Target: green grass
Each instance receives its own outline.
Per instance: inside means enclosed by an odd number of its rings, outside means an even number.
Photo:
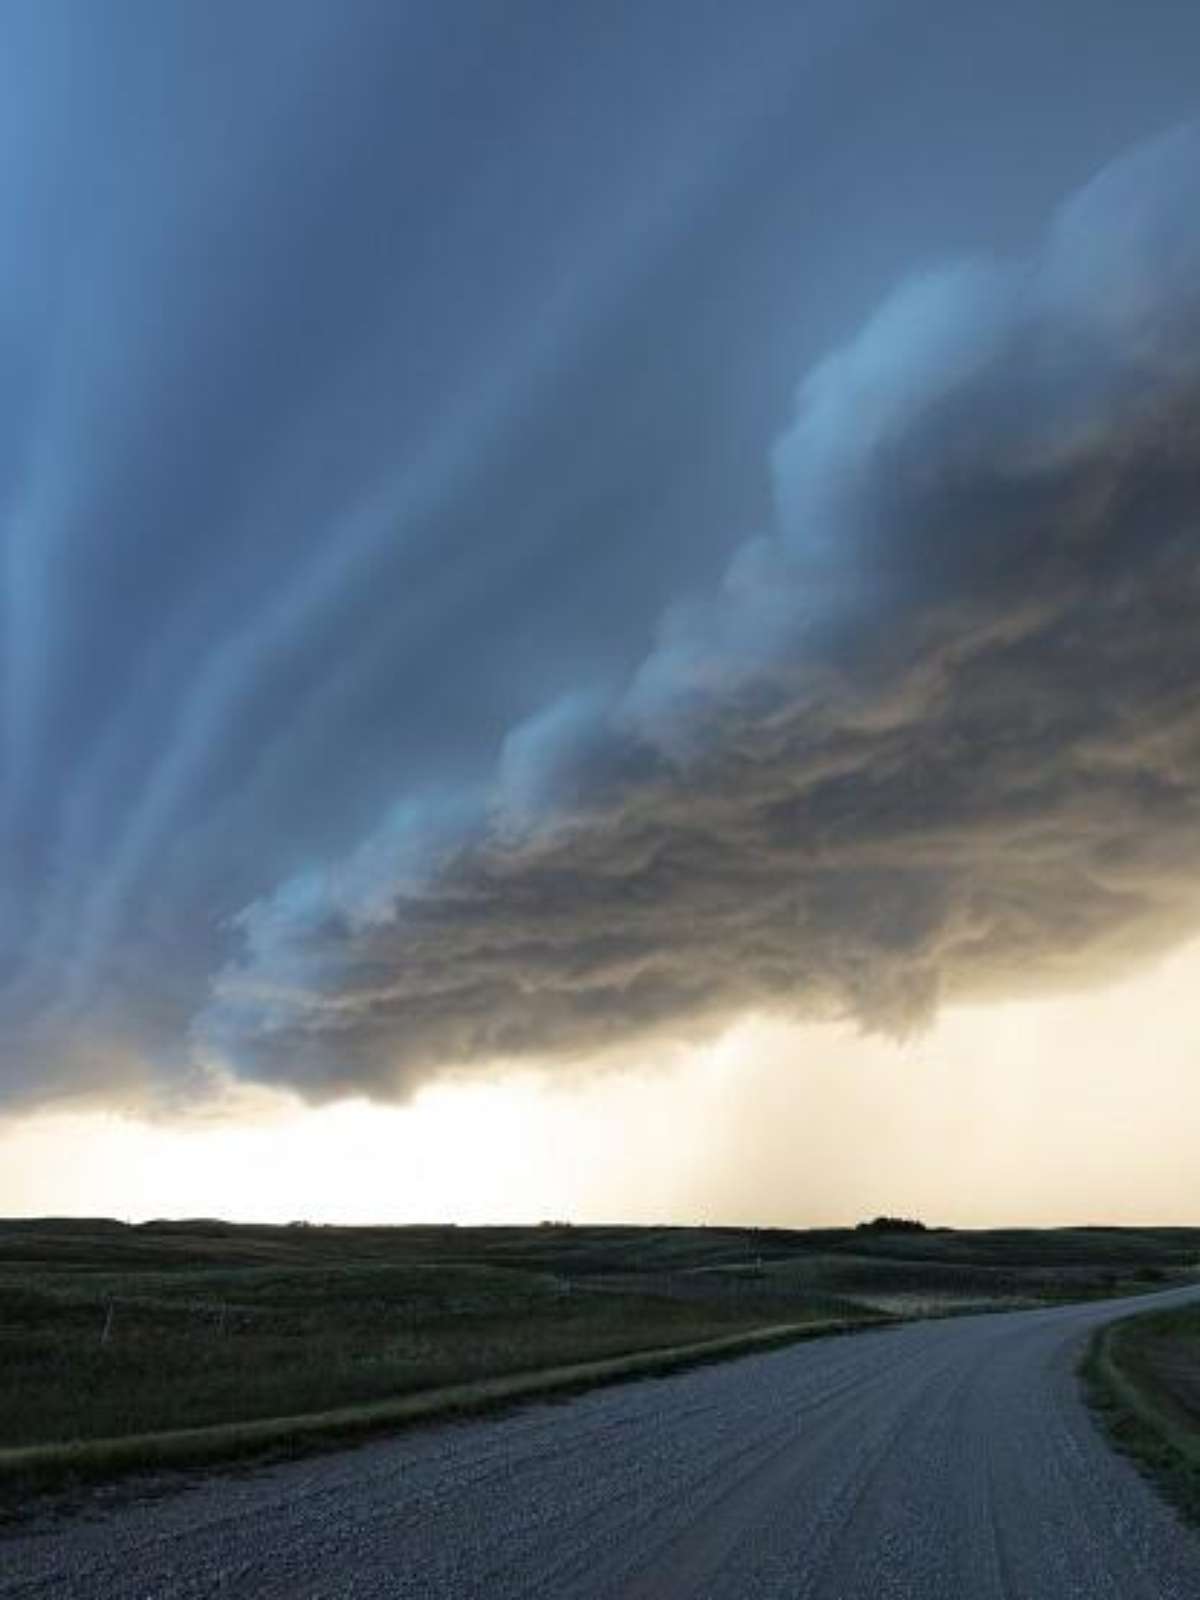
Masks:
[[[878,1324],[883,1303],[906,1311],[1045,1302],[1159,1286],[1191,1270],[1200,1257],[1200,1234],[1171,1230],[904,1234],[716,1228],[543,1227],[513,1228],[370,1228],[241,1226],[215,1221],[128,1226],[105,1220],[0,1221],[0,1453],[48,1447],[66,1462],[156,1460],[147,1437],[206,1431],[201,1455],[315,1436],[297,1418],[335,1418],[316,1432],[381,1426],[445,1390],[482,1404],[553,1371],[605,1364],[610,1374],[646,1352],[713,1344],[727,1352],[764,1329]]]
[[[253,1457],[259,1461],[292,1456],[302,1451],[339,1445],[407,1426],[494,1411],[525,1400],[559,1398],[614,1382],[667,1375],[681,1369],[810,1338],[857,1331],[874,1323],[828,1319],[756,1329],[715,1339],[638,1351],[623,1356],[546,1368],[420,1392],[408,1396],[330,1410],[208,1426],[21,1447],[0,1451],[0,1519],[18,1509],[31,1492],[79,1487],[128,1473],[195,1467]]]
[[[669,1268],[671,1241],[640,1230],[268,1229],[199,1224],[140,1227],[60,1222],[38,1225],[0,1224],[0,1449],[231,1425],[378,1404],[437,1389],[738,1335],[777,1324],[870,1318],[855,1302],[818,1289],[681,1285]],[[691,1255],[708,1256],[701,1240]]]
[[[90,1281],[0,1287],[0,1364],[6,1395],[0,1415],[0,1446],[110,1436],[331,1409],[501,1375],[727,1335],[762,1325],[763,1315],[731,1298],[688,1302],[661,1296],[563,1286],[531,1272],[455,1267],[382,1267],[247,1269],[234,1273],[97,1275]],[[856,1312],[827,1297],[796,1298],[794,1321]]]
[[[1200,1305],[1132,1316],[1099,1329],[1089,1343],[1081,1368],[1086,1393],[1114,1444],[1132,1459],[1192,1523],[1200,1524]]]

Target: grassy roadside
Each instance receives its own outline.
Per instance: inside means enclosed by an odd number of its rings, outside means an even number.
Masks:
[[[827,1319],[755,1329],[735,1335],[441,1388],[398,1398],[314,1413],[136,1435],[0,1449],[0,1511],[11,1510],[22,1494],[50,1489],[73,1488],[126,1474],[201,1467],[209,1464],[286,1458],[418,1424],[482,1414],[528,1400],[560,1398],[629,1379],[665,1376],[683,1369],[809,1339],[894,1325],[894,1319],[850,1320]]]
[[[1086,1395],[1116,1448],[1130,1457],[1189,1521],[1200,1526],[1200,1306],[1189,1306],[1128,1317],[1097,1329],[1088,1344],[1080,1368]]]
[[[767,1343],[924,1317],[1021,1308],[1146,1291],[1191,1277],[1200,1258],[1200,1231],[1176,1229],[998,1230],[972,1233],[880,1222],[849,1230],[539,1225],[523,1227],[344,1227],[241,1225],[214,1220],[126,1224],[104,1219],[0,1219],[0,1502],[43,1500],[44,1485],[100,1484],[124,1473],[269,1455],[280,1457],[375,1432],[719,1358]]]

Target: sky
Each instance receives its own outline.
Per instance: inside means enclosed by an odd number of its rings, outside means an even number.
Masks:
[[[366,1220],[692,1220],[819,1224],[902,1210],[945,1221],[1196,1220],[1200,935],[1200,99],[1194,86],[1200,12],[1172,1],[752,0],[583,5],[240,0],[10,0],[0,17],[0,815],[0,1211]]]

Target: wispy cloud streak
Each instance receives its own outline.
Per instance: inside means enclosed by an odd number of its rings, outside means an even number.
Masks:
[[[235,913],[320,860],[350,852],[385,816],[417,814],[435,792],[459,820],[505,731],[569,665],[605,677],[636,655],[636,637],[691,556],[666,537],[669,461],[702,420],[700,403],[663,406],[676,374],[666,353],[646,363],[643,317],[674,299],[700,235],[745,184],[792,86],[875,9],[791,19],[783,12],[731,30],[719,18],[627,17],[610,26],[536,14],[440,16],[365,0],[352,20],[326,0],[98,17],[68,1],[64,26],[17,5],[0,25],[0,200],[14,247],[0,258],[0,382],[3,611],[0,644],[0,1045],[10,1099],[195,1087],[192,1023],[237,940]],[[619,488],[612,472],[613,418],[628,441]],[[715,510],[702,537],[710,555],[727,536]],[[678,517],[705,499],[704,484],[679,496]]]

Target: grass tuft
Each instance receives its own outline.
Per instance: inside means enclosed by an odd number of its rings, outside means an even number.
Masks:
[[[1146,1313],[1100,1327],[1089,1341],[1080,1368],[1086,1396],[1115,1447],[1130,1458],[1189,1522],[1200,1526],[1200,1307],[1191,1306]]]

